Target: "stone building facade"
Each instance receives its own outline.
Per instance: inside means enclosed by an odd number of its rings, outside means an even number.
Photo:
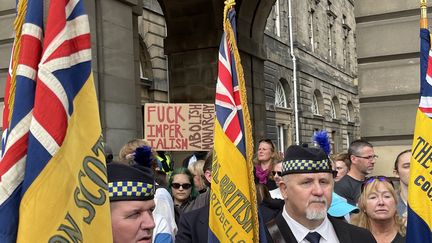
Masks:
[[[355,36],[354,5],[352,1],[343,0],[323,1],[293,1],[293,30],[294,52],[297,58],[298,72],[297,71],[298,89],[300,142],[310,142],[314,131],[324,129],[328,131],[331,137],[334,152],[341,152],[347,149],[347,145],[350,141],[359,136],[359,104],[357,94],[356,74],[357,70],[355,42]],[[265,136],[277,141],[280,150],[284,150],[289,145],[295,142],[294,106],[293,97],[293,64],[290,55],[288,20],[288,0],[276,0],[266,22],[264,40],[266,59],[264,63],[263,76],[265,100]],[[160,51],[164,47],[157,44],[147,43],[150,39],[157,43],[162,43],[165,32],[161,25],[163,21],[163,12],[159,10],[159,4],[155,1],[148,1],[144,3],[143,26],[140,30],[141,35],[146,42],[149,52],[160,54],[149,57],[158,61],[151,60],[152,66],[144,64],[142,69],[148,69],[149,73],[161,71],[160,65],[167,59]],[[165,101],[169,100],[168,90],[164,89],[168,83],[168,75],[163,79],[155,80],[149,84],[157,89],[149,91],[155,94],[166,92]],[[203,102],[210,102],[206,98]],[[214,73],[215,69],[210,70]]]
[[[374,144],[376,153],[380,156],[376,164],[376,173],[391,175],[394,161],[398,153],[411,147],[414,130],[416,112],[418,105],[420,75],[419,66],[419,35],[420,1],[414,0],[399,1],[383,0],[378,4],[372,0],[356,1],[355,11],[357,26],[357,40],[358,66],[361,127],[361,135]]]
[[[98,92],[104,136],[115,152],[130,138],[143,136],[143,106],[146,102],[182,102],[213,103],[217,71],[217,56],[222,27],[223,0],[196,1],[128,0],[99,0],[86,2],[92,30],[93,67]],[[356,77],[357,73],[354,7],[354,0],[307,0],[303,1],[292,1],[294,53],[297,59],[298,102],[300,142],[310,142],[314,131],[324,129],[330,133],[334,152],[343,152],[350,141],[359,136],[359,103]],[[288,0],[266,0],[262,1],[239,1],[237,8],[238,43],[247,82],[248,97],[255,139],[267,137],[277,141],[281,151],[294,142],[295,133],[294,116],[293,62],[290,54],[288,20]],[[13,40],[12,27],[0,29],[0,94],[2,94],[8,66],[8,58]],[[0,25],[12,26],[15,1],[7,0],[0,7]]]
[[[310,142],[315,130],[326,130],[330,136],[334,153],[346,151],[349,142],[359,137],[359,105],[357,85],[357,71],[355,29],[354,8],[354,2],[349,0],[334,0],[330,1],[309,0],[305,1],[292,1],[293,47],[297,62],[297,71],[300,142]],[[294,143],[295,125],[294,121],[293,76],[293,63],[290,54],[289,37],[288,0],[277,0],[267,21],[265,39],[267,58],[264,67],[264,73],[268,136],[278,141],[279,148],[283,149]]]

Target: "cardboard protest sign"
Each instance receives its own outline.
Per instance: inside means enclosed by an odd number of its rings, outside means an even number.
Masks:
[[[214,104],[185,104],[163,103],[146,103],[144,107],[144,134],[145,138],[155,150],[174,151],[207,151],[212,149],[213,145],[214,115]]]

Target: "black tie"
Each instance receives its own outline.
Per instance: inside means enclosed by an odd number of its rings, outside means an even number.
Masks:
[[[318,232],[309,232],[305,238],[307,240],[311,243],[319,243],[321,236]]]

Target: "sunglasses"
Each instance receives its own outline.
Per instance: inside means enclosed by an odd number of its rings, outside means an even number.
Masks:
[[[276,174],[280,177],[282,177],[282,173],[279,171],[271,171],[272,175],[275,176]]]
[[[270,144],[273,150],[275,149],[275,146],[271,139],[262,139],[260,140],[259,140],[258,144],[261,144],[259,143],[264,142]]]
[[[178,183],[172,183],[172,185],[171,186],[175,189],[179,189],[181,187],[186,190],[190,188],[191,188],[192,185],[189,183],[182,184]]]
[[[361,188],[361,192],[363,192],[365,187],[369,184],[376,180],[383,182],[387,182],[391,184],[394,189],[394,185],[393,183],[388,177],[384,176],[373,176],[371,177],[366,178],[362,184]]]

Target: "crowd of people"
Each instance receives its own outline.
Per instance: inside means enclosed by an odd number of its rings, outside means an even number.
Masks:
[[[383,176],[372,176],[377,156],[371,143],[363,140],[356,140],[351,143],[347,152],[330,156],[321,148],[295,145],[290,146],[282,155],[270,139],[263,139],[258,142],[258,146],[254,161],[254,172],[260,221],[264,223],[267,242],[300,242],[304,243],[345,242],[363,242],[396,243],[405,242],[407,199],[411,150],[402,151],[396,158],[394,164],[394,176],[399,178],[397,185],[390,178]],[[187,157],[180,166],[174,169],[174,162],[168,153],[153,150],[145,140],[135,138],[123,146],[119,153],[119,161],[109,161],[107,166],[114,242],[134,242],[140,240],[144,242],[206,242],[208,237],[209,202],[211,186],[212,160],[212,152],[196,152]]]

